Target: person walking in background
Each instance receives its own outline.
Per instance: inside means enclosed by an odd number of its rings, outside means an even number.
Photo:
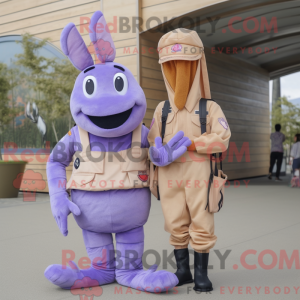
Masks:
[[[269,174],[268,178],[272,180],[272,171],[275,163],[277,160],[276,180],[277,181],[282,181],[279,177],[283,158],[283,143],[285,140],[285,135],[279,131],[281,130],[281,124],[276,124],[275,127],[275,132],[270,135],[271,142],[271,146],[270,165]]]
[[[300,135],[299,133],[295,135],[294,140],[295,143],[293,145],[291,149],[291,151],[290,155],[292,158],[293,159],[292,164],[293,175],[295,175],[296,171],[298,170],[299,174],[300,172]],[[300,177],[300,174],[299,175],[298,173],[298,177]]]

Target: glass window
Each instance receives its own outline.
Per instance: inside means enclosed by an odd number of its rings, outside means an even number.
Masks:
[[[5,125],[1,124],[1,115],[0,118],[0,149],[9,143],[16,146],[20,152],[22,148],[52,148],[56,143],[60,139],[65,135],[74,124],[68,107],[70,95],[64,95],[65,108],[64,106],[65,116],[59,115],[57,118],[49,115],[49,111],[43,104],[43,97],[41,92],[36,90],[34,84],[28,82],[24,74],[28,74],[28,70],[23,66],[19,64],[17,55],[24,54],[23,37],[18,35],[0,37],[0,62],[2,70],[2,74],[9,83],[10,89],[8,92],[8,99],[4,100],[0,104],[3,105],[6,100],[6,104],[10,109],[9,115],[10,121]],[[64,64],[70,64],[64,55],[59,49],[48,42],[35,52],[37,57],[41,57]],[[74,72],[74,80],[78,73],[74,67],[70,72]],[[32,41],[40,42],[41,40],[32,37]],[[53,67],[49,67],[49,72],[53,72]]]

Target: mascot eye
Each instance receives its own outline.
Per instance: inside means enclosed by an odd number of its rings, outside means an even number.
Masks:
[[[88,76],[84,79],[83,84],[83,91],[86,97],[89,98],[90,98],[95,94],[97,86],[97,81],[95,77],[93,76]]]
[[[116,73],[114,77],[114,86],[116,91],[121,95],[125,95],[127,91],[128,87],[128,81],[126,75],[122,73]]]
[[[88,79],[86,82],[86,91],[89,95],[93,94],[94,90],[94,83],[92,79]]]

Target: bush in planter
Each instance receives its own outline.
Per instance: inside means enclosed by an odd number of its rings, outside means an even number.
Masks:
[[[14,180],[18,177],[20,173],[24,173],[25,167],[27,162],[23,161],[0,161],[0,198],[13,198],[18,197],[18,193],[20,188],[20,185],[15,185],[14,187]],[[21,185],[21,180],[20,183]]]

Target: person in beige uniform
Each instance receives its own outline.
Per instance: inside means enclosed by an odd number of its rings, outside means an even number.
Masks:
[[[180,285],[194,281],[189,266],[189,260],[188,243],[194,250],[194,259],[195,270],[194,279],[195,285],[194,289],[198,291],[212,291],[212,285],[207,276],[207,268],[210,249],[214,247],[217,238],[214,232],[214,214],[209,212],[207,208],[207,200],[208,184],[210,172],[210,154],[224,152],[228,147],[231,134],[227,121],[219,105],[211,99],[209,82],[203,44],[196,32],[185,29],[177,29],[162,36],[158,45],[160,63],[169,98],[170,108],[168,112],[163,140],[164,147],[161,140],[162,130],[162,112],[166,102],[160,102],[155,111],[148,138],[150,144],[149,157],[158,170],[158,182],[160,199],[165,219],[165,230],[170,233],[170,244],[176,247],[174,251],[177,264],[177,275]],[[207,103],[206,132],[202,134],[199,113],[199,102],[201,98],[210,99]],[[173,145],[177,146],[174,152]],[[179,157],[178,146],[181,152]],[[188,138],[191,142],[187,143]]]

